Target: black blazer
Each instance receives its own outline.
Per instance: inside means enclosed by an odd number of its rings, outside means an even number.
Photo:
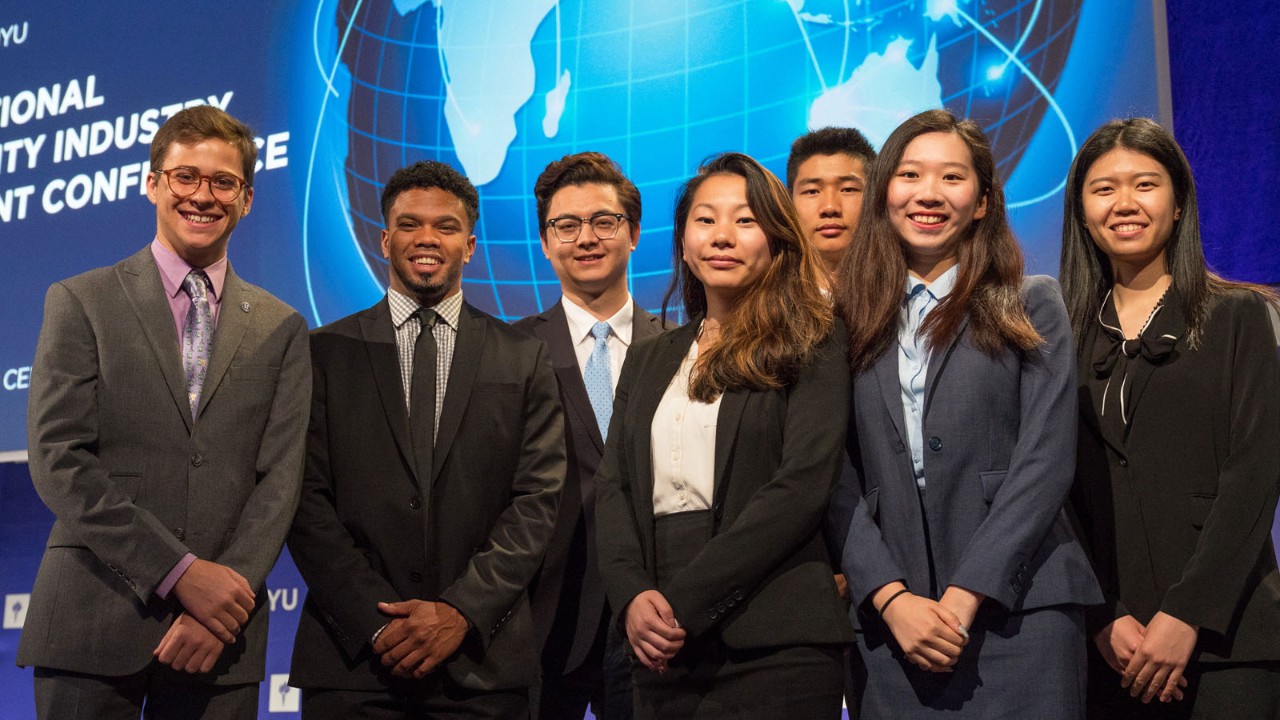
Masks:
[[[1116,617],[1131,614],[1145,625],[1158,610],[1200,627],[1196,658],[1207,661],[1280,661],[1280,575],[1270,534],[1280,487],[1280,369],[1273,330],[1263,301],[1251,291],[1232,291],[1212,301],[1197,350],[1188,349],[1184,322],[1175,299],[1160,312],[1170,314],[1177,343],[1163,362],[1135,361],[1129,375],[1131,420],[1127,441],[1103,429],[1089,384],[1098,325],[1092,322],[1079,351],[1081,429],[1079,434],[1075,506],[1108,603],[1091,624],[1093,632]]]
[[[595,474],[605,447],[577,360],[563,305],[557,301],[550,309],[517,322],[513,326],[534,336],[546,343],[565,411],[567,470],[555,531],[537,578],[530,587],[530,602],[545,669],[568,673],[582,664],[596,640],[607,608],[603,584],[600,579],[595,549]],[[660,334],[663,328],[660,319],[633,302],[632,343]]]
[[[830,558],[822,534],[823,517],[841,468],[842,447],[847,426],[849,376],[843,325],[820,346],[792,386],[775,391],[731,390],[723,393],[716,434],[712,539],[666,587],[656,588],[650,435],[654,412],[701,326],[696,318],[689,325],[632,346],[617,389],[607,448],[596,479],[597,542],[603,579],[613,611],[619,614],[638,593],[658,588],[671,604],[681,626],[693,637],[715,630],[730,648],[852,642],[852,631],[833,581]]]
[[[460,317],[457,341],[438,427],[431,477],[417,477],[389,307],[385,299],[371,308],[312,332],[314,390],[302,498],[289,538],[290,551],[309,587],[294,646],[290,683],[300,687],[376,690],[396,683],[371,651],[370,638],[388,620],[377,611],[376,602],[415,599],[448,601],[474,624],[456,655],[444,667],[461,686],[483,690],[529,686],[536,678],[537,652],[525,589],[540,563],[552,531],[565,469],[563,419],[554,378],[543,344],[464,303]]]

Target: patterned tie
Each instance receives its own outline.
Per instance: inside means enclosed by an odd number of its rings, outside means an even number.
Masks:
[[[206,376],[209,359],[211,355],[214,330],[212,311],[208,296],[209,279],[203,270],[192,270],[184,280],[183,287],[191,299],[191,304],[184,324],[182,338],[182,349],[184,372],[190,408],[193,420],[197,415],[202,387]]]
[[[611,419],[613,400],[613,393],[609,354],[607,342],[611,331],[610,324],[602,321],[594,324],[591,330],[595,343],[584,370],[584,381],[593,410],[600,430],[601,438],[607,440],[608,427]]]
[[[435,431],[436,385],[437,363],[437,345],[434,337],[433,328],[439,316],[433,309],[421,308],[419,312],[420,331],[415,342],[411,386],[410,423],[419,480],[425,482],[431,471]]]

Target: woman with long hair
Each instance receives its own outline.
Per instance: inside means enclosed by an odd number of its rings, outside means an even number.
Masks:
[[[935,109],[909,118],[890,135],[871,169],[861,220],[842,269],[837,308],[848,326],[853,418],[847,445],[859,478],[842,565],[850,588],[861,666],[855,673],[863,720],[910,717],[1082,718],[1084,702],[1083,606],[1101,600],[1097,585],[1062,509],[1071,485],[1076,422],[1075,375],[1069,323],[1057,285],[1050,277],[1023,277],[1022,256],[1007,221],[1004,198],[987,138],[976,124]]]
[[[844,334],[821,290],[822,266],[799,225],[785,187],[756,161],[736,152],[710,158],[683,187],[675,209],[673,255],[676,272],[663,306],[678,294],[690,319],[687,325],[631,347],[618,386],[605,455],[595,480],[597,543],[602,579],[637,661],[633,675],[636,712],[639,718],[839,718],[842,694],[841,645],[852,640],[821,532],[824,510],[839,473],[849,405]]]
[[[1092,715],[1104,718],[1280,718],[1280,577],[1270,533],[1280,485],[1280,364],[1268,306],[1276,297],[1266,288],[1224,280],[1207,269],[1200,237],[1195,186],[1190,166],[1172,134],[1151,119],[1137,118],[1108,122],[1087,138],[1072,165],[1066,189],[1060,278],[1079,352],[1080,431],[1075,504],[1107,602],[1089,618]]]

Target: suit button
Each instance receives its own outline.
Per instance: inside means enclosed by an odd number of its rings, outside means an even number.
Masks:
[[[183,540],[185,536],[185,529],[180,527],[175,529],[174,533],[176,538],[180,540]]]
[[[713,512],[714,516],[717,520],[721,518],[723,514],[723,507],[722,503],[717,503],[713,508]]]
[[[409,507],[415,510],[420,509],[421,505],[421,498],[418,496],[413,496],[409,501]]]
[[[420,572],[416,571],[411,571],[409,577],[412,582],[422,582],[422,576]]]
[[[736,590],[733,594],[733,598],[738,601],[743,600],[743,594],[741,590]]]
[[[932,436],[929,440],[929,445],[930,449],[936,452],[941,450],[943,445],[941,438],[937,436]]]
[[[191,454],[190,460],[191,464],[195,467],[200,467],[204,461],[202,455],[198,453]]]
[[[1127,459],[1123,458],[1119,458],[1119,465],[1122,467],[1127,467],[1128,463]]]
[[[713,621],[717,620],[720,614],[714,609],[708,613],[710,619]]]

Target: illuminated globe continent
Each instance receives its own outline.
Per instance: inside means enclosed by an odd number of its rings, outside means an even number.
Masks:
[[[990,132],[1001,172],[1008,178],[1041,123],[1053,123],[1051,94],[1070,50],[1079,11],[1079,0],[885,1],[751,0],[700,5],[660,0],[397,0],[393,2],[341,1],[331,22],[341,43],[332,63],[345,152],[336,181],[348,224],[318,229],[310,244],[318,256],[327,242],[356,242],[369,277],[384,284],[388,271],[380,250],[382,183],[398,168],[421,159],[441,160],[462,169],[479,188],[481,201],[477,254],[463,276],[468,301],[509,320],[539,311],[560,297],[556,279],[540,250],[532,186],[546,164],[568,153],[591,149],[611,155],[640,187],[644,204],[643,233],[632,267],[633,294],[650,309],[659,304],[671,270],[670,227],[674,194],[702,158],[731,149],[751,154],[782,176],[790,141],[807,130],[827,125],[859,126],[877,146],[900,121],[921,110],[941,106],[978,121]],[[1045,177],[1046,191],[1060,180]]]

